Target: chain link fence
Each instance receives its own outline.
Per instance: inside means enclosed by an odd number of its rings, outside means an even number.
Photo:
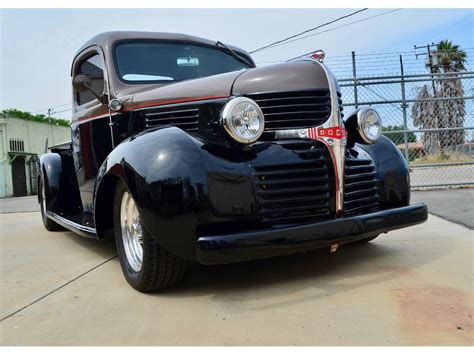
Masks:
[[[402,59],[400,56],[400,75],[354,77],[339,80],[346,115],[356,108],[363,106],[371,106],[380,113],[384,126],[384,134],[394,142],[401,150],[410,167],[412,188],[417,189],[425,188],[474,185],[474,72],[438,73],[416,74],[404,75]]]

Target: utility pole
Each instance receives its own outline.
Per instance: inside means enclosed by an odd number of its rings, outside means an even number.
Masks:
[[[407,165],[410,162],[409,155],[408,132],[407,134],[408,127],[407,121],[407,108],[408,106],[406,102],[405,81],[404,73],[403,60],[402,55],[400,55],[399,58],[400,62],[401,82],[402,108],[403,118],[404,140],[404,146],[405,148],[404,153]]]
[[[426,49],[426,52],[419,53],[415,53],[416,59],[418,59],[418,56],[426,55],[427,56],[427,60],[425,66],[430,68],[429,69],[431,74],[434,74],[434,67],[438,67],[437,59],[435,62],[431,49],[433,47],[437,48],[439,44],[431,43],[433,44],[428,44],[424,46],[418,46],[414,45],[414,50],[421,49]],[[433,97],[436,97],[436,92],[435,87],[434,76],[431,76],[432,87],[433,91]]]
[[[48,123],[51,124],[51,114],[53,113],[53,109],[52,108],[48,108],[47,112],[48,118]]]
[[[428,44],[424,46],[418,46],[414,45],[415,55],[417,60],[419,55],[427,55],[427,60],[425,66],[429,67],[431,74],[434,74],[434,67],[438,67],[438,62],[434,63],[433,56],[431,51],[431,47],[436,47],[437,50],[438,45],[433,43],[432,44]],[[435,75],[431,75],[431,79],[433,94],[433,98],[436,98]],[[441,147],[441,152],[443,156],[443,149],[440,142],[439,138],[439,133],[434,133],[435,139]],[[434,123],[436,128],[440,128],[440,123],[438,120],[438,115],[434,115],[435,121]],[[416,49],[426,49],[426,52],[420,53],[416,53]],[[426,135],[426,133],[423,134]]]

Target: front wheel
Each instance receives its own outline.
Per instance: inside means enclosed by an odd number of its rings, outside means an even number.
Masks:
[[[40,193],[39,198],[41,214],[44,227],[49,231],[57,231],[64,230],[64,228],[49,218],[47,216],[47,197],[45,184],[42,175],[38,180],[38,189]]]
[[[123,182],[119,182],[116,187],[114,202],[114,229],[118,255],[123,273],[126,279],[130,285],[139,291],[144,292],[149,292],[154,290],[163,289],[178,283],[183,277],[187,261],[170,253],[158,244],[142,225],[139,212],[132,196]]]

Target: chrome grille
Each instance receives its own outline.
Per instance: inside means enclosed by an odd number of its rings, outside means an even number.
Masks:
[[[379,182],[376,176],[376,169],[372,161],[373,160],[351,157],[346,157],[345,164],[345,178],[344,201],[344,215],[352,215],[370,212],[379,209]]]
[[[259,211],[263,222],[269,222],[276,224],[301,223],[307,221],[315,222],[331,218],[330,207],[330,188],[325,147],[316,147],[312,144],[306,151],[300,146],[296,153],[304,156],[306,160],[288,164],[251,164],[256,192]]]
[[[295,129],[311,127],[321,125],[330,117],[331,107],[330,93],[329,89],[320,89],[314,90],[286,92],[254,94],[247,96],[258,103],[264,113],[265,121],[265,130],[269,131],[285,129]]]
[[[194,105],[192,106],[166,107],[149,110],[145,112],[146,122],[146,127],[155,127],[172,125],[188,131],[193,131],[198,129],[199,113],[199,106]]]

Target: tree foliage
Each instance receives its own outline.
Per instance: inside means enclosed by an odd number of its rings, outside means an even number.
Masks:
[[[434,80],[433,84],[425,84],[418,89],[416,100],[412,107],[412,117],[414,126],[424,129],[433,129],[456,128],[464,127],[465,117],[465,103],[463,98],[464,92],[462,81],[456,73],[465,70],[465,64],[467,56],[466,52],[460,49],[460,45],[453,45],[451,40],[443,40],[437,46],[437,50],[433,52],[433,56],[438,59],[438,65],[433,67],[433,72],[440,73],[444,73],[445,75]],[[457,146],[463,144],[465,139],[465,135],[463,130],[443,130],[436,132],[426,132],[422,135],[426,154],[437,154],[439,151],[443,155]]]
[[[400,126],[394,125],[396,126],[390,126],[384,127],[384,135],[386,135],[394,144],[398,145],[404,143],[404,133],[389,133],[392,131],[401,131],[405,130],[403,125],[398,125]],[[417,140],[415,133],[411,132],[407,132],[407,141],[410,142],[416,142]]]
[[[437,50],[432,54],[438,58],[438,66],[434,66],[434,72],[456,72],[465,71],[465,64],[467,60],[467,55],[465,51],[461,49],[459,45],[453,45],[452,41],[446,40],[442,40],[437,46]]]
[[[56,118],[49,118],[42,114],[35,115],[29,112],[19,110],[15,109],[6,109],[1,111],[1,114],[6,117],[10,117],[33,121],[44,123],[50,123],[55,125],[66,126],[70,126],[70,122],[67,120]]]

